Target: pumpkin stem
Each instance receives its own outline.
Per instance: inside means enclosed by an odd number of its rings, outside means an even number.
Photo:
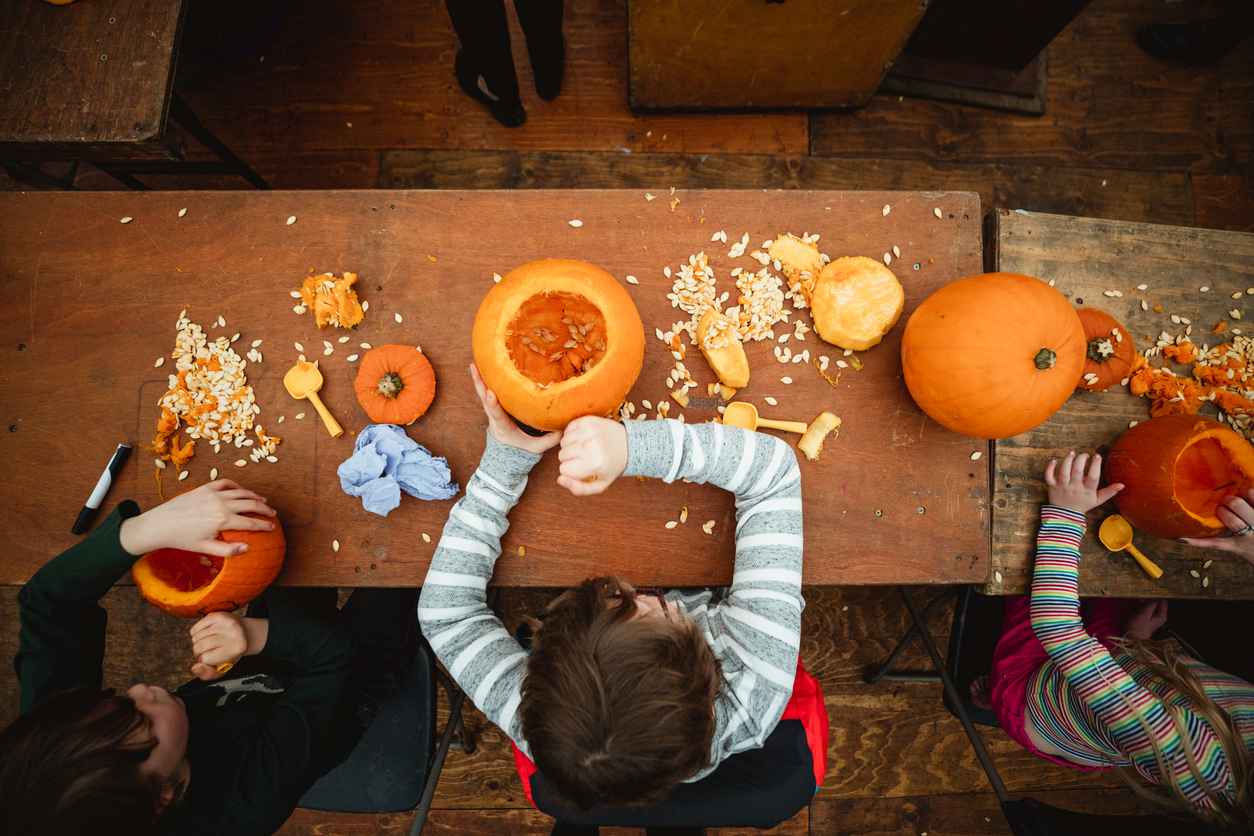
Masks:
[[[395,399],[405,387],[402,379],[399,374],[392,372],[388,372],[381,377],[378,383],[377,388],[378,393],[383,396],[390,399]]]
[[[1115,353],[1113,345],[1108,338],[1099,337],[1089,341],[1087,348],[1087,358],[1099,364],[1108,360]]]
[[[1053,350],[1047,348],[1043,348],[1038,351],[1034,358],[1035,367],[1041,370],[1046,370],[1051,368],[1055,365],[1057,357]]]

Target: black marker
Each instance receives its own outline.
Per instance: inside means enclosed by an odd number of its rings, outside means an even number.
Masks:
[[[89,528],[113,481],[117,477],[125,463],[132,449],[131,445],[123,443],[119,444],[74,523],[71,530],[73,534],[82,534]]]

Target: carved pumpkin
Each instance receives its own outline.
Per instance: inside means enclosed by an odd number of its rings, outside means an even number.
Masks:
[[[1216,536],[1228,529],[1216,515],[1217,504],[1230,495],[1242,494],[1254,485],[1254,447],[1239,434],[1213,420],[1194,415],[1173,415],[1149,419],[1124,432],[1107,455],[1103,476],[1108,483],[1121,482],[1126,487],[1114,498],[1121,514],[1138,529],[1165,538]]]
[[[605,270],[581,260],[546,259],[525,263],[506,274],[486,295],[475,317],[472,334],[473,357],[486,385],[495,392],[504,409],[522,423],[538,430],[559,430],[579,416],[612,414],[634,385],[643,364],[644,336],[641,318],[627,290]]]
[[[1085,330],[1086,350],[1086,359],[1077,388],[1093,391],[1104,391],[1130,377],[1134,369],[1134,364],[1138,355],[1130,332],[1111,316],[1103,311],[1091,308],[1078,308],[1077,313]]]
[[[285,552],[285,539],[281,525],[276,517],[273,531],[222,531],[218,538],[227,542],[247,542],[250,548],[241,555],[224,558],[175,549],[161,549],[147,554],[134,564],[131,575],[140,592],[149,603],[176,616],[193,618],[215,611],[230,611],[245,605],[268,587],[282,568]]]
[[[1085,359],[1084,329],[1077,314],[1062,294],[1036,278],[1006,273],[991,273],[959,279],[934,292],[918,306],[907,322],[902,341],[902,365],[906,384],[917,405],[938,423],[955,432],[987,439],[1005,438],[1027,431],[1049,418],[1073,392]]]
[[[402,425],[411,425],[429,409],[435,395],[436,380],[433,368],[425,355],[413,346],[392,344],[373,348],[362,357],[354,386],[358,401],[373,422]]]

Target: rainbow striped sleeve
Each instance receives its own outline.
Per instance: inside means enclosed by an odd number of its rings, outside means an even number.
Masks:
[[[1182,741],[1158,696],[1138,684],[1098,641],[1088,634],[1081,619],[1078,586],[1079,545],[1085,530],[1085,515],[1067,508],[1046,504],[1042,509],[1030,603],[1032,629],[1076,696],[1094,713],[1119,748],[1149,780],[1161,784],[1163,779],[1150,742],[1150,735],[1159,742],[1172,775],[1191,802],[1203,804],[1207,796],[1190,771],[1183,746],[1188,745],[1208,785],[1230,788],[1229,771],[1221,749],[1211,730],[1190,711],[1184,712],[1191,740]]]

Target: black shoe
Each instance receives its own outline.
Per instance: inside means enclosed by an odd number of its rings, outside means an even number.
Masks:
[[[553,101],[560,93],[564,75],[565,55],[565,37],[559,36],[556,45],[543,48],[534,48],[528,43],[529,56],[531,61],[537,94],[545,101]]]
[[[461,89],[471,98],[483,104],[497,121],[507,127],[518,127],[526,122],[526,113],[520,100],[507,100],[487,94],[479,85],[482,77],[480,73],[468,66],[463,54],[460,50],[455,57],[455,75]]]
[[[1136,40],[1143,51],[1162,60],[1188,66],[1199,66],[1217,63],[1243,39],[1247,32],[1234,21],[1216,19],[1179,24],[1154,24],[1141,27],[1136,34]]]

